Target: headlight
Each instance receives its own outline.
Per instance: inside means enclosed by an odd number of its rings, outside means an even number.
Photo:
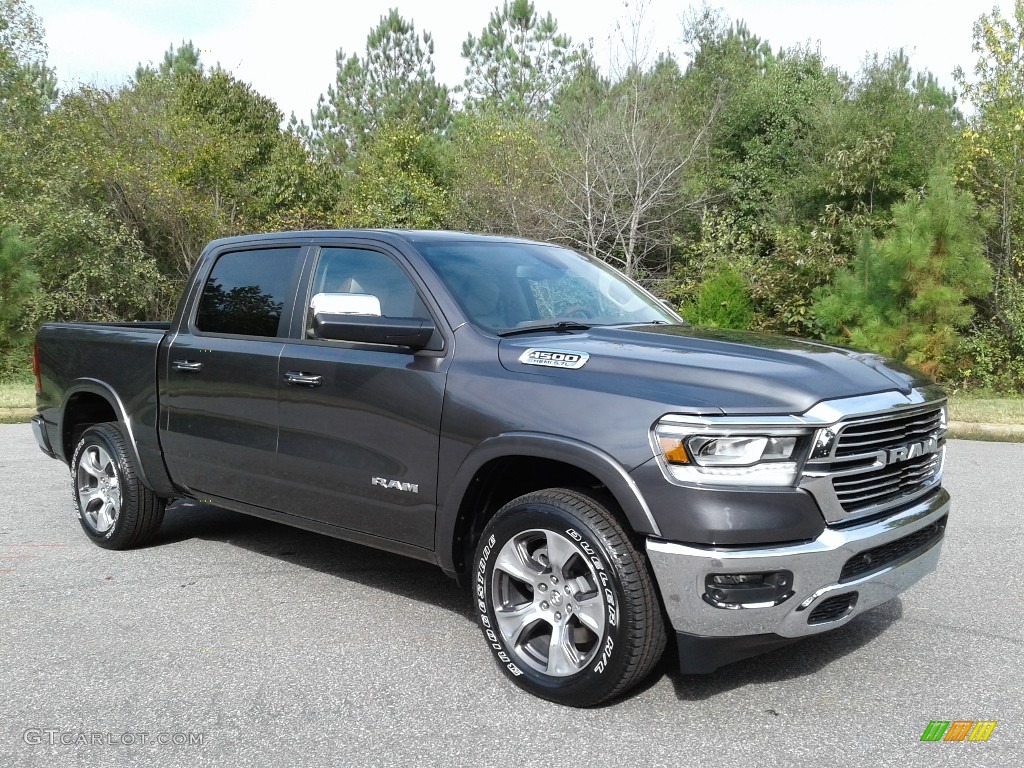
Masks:
[[[811,429],[784,426],[780,424],[731,423],[724,429],[712,419],[694,419],[691,423],[673,418],[661,421],[655,426],[653,438],[659,462],[668,479],[685,483],[724,485],[773,486],[795,486],[811,435]]]

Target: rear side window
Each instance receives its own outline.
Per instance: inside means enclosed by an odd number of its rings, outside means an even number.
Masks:
[[[300,248],[278,248],[224,253],[218,258],[206,282],[200,299],[196,322],[198,330],[209,333],[275,337],[286,334],[282,324],[287,322],[285,309],[291,305],[297,271],[299,267]]]

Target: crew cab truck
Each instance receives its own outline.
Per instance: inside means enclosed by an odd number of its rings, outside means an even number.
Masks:
[[[38,332],[35,361],[38,409],[32,428],[42,451],[69,464],[77,516],[87,537],[113,550],[141,545],[157,532],[168,500],[189,498],[425,560],[467,584],[485,641],[506,676],[529,692],[568,705],[588,707],[622,694],[652,672],[673,632],[682,672],[708,672],[730,661],[837,627],[898,594],[937,567],[950,499],[941,485],[946,419],[944,394],[921,376],[878,357],[809,341],[692,327],[646,291],[603,263],[554,245],[456,233],[365,230],[276,233],[216,240],[202,252],[171,323],[48,323]]]

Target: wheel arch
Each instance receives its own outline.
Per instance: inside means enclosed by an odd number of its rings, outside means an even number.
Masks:
[[[59,431],[64,459],[70,464],[75,447],[84,431],[95,424],[106,422],[117,422],[124,429],[128,449],[135,464],[140,481],[147,487],[152,487],[147,477],[138,449],[132,423],[120,398],[110,386],[96,379],[79,379],[68,388],[60,413]]]
[[[525,432],[504,434],[485,440],[465,459],[449,486],[444,503],[438,510],[435,547],[440,567],[448,573],[457,576],[464,572],[467,556],[475,545],[475,540],[492,515],[506,502],[520,495],[549,487],[572,487],[591,488],[610,497],[623,517],[622,522],[637,533],[659,536],[660,530],[639,488],[624,467],[608,454],[591,445],[565,437]]]

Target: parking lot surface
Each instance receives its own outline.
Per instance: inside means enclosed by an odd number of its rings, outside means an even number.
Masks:
[[[701,677],[680,676],[669,658],[648,685],[624,699],[594,710],[573,710],[532,698],[506,681],[483,642],[465,593],[433,566],[205,505],[175,503],[154,545],[127,553],[102,550],[87,541],[72,513],[68,469],[38,452],[27,425],[0,426],[0,766],[248,766],[781,766],[1011,766],[1024,764],[1024,511],[1024,444],[950,441],[945,482],[955,500],[939,569],[897,600],[867,613],[841,629]],[[986,720],[998,723],[987,742],[920,742],[921,733],[932,720]]]

